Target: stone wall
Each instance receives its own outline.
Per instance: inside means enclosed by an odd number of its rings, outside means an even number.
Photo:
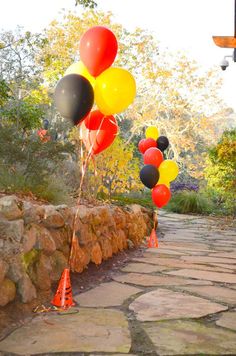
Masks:
[[[51,284],[59,280],[62,271],[67,266],[72,232],[73,220],[76,208],[70,208],[65,205],[54,206],[50,205],[42,205],[22,200],[14,196],[5,196],[0,199],[0,306],[4,306],[16,298],[25,303],[30,302],[37,297],[37,293],[51,289]],[[151,212],[137,204],[125,207],[120,207],[109,205],[90,207],[79,205],[76,233],[83,258],[78,258],[75,268],[77,272],[82,272],[89,263],[94,263],[98,265],[120,251],[140,244],[145,236],[150,232],[151,225]]]

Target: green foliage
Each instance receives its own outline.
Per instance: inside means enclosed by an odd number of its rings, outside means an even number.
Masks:
[[[10,97],[9,90],[9,88],[5,80],[0,80],[0,107],[2,107],[7,101]]]
[[[26,271],[28,270],[29,266],[37,260],[38,260],[40,255],[40,251],[35,249],[32,249],[32,250],[22,255],[21,257],[23,265]]]
[[[198,214],[209,214],[212,210],[212,205],[207,198],[200,193],[191,191],[183,191],[173,195],[169,203],[165,208],[166,210],[178,213],[185,214],[193,213]]]
[[[36,196],[55,203],[68,202],[71,189],[64,183],[63,179],[60,175],[60,170],[64,163],[65,159],[65,153],[73,153],[73,147],[70,143],[64,144],[65,143],[50,141],[43,144],[36,134],[24,137],[11,127],[3,127],[0,131],[0,190],[9,193],[13,192],[32,193]]]
[[[145,207],[149,208],[153,208],[153,205],[150,193],[142,192],[130,192],[132,193],[122,194],[117,194],[113,195],[111,201],[115,203],[116,205],[120,205],[122,206],[132,204],[138,204]],[[98,195],[98,199],[105,200],[110,198],[104,194],[99,193]]]
[[[7,119],[7,121],[13,123],[17,123],[19,127],[23,129],[24,130],[31,130],[40,127],[40,125],[41,119],[44,113],[44,110],[39,105],[35,105],[30,103],[26,101],[21,101],[18,103],[11,103],[10,107],[5,109],[2,114],[3,118]]]
[[[207,187],[215,191],[219,198],[219,202],[229,213],[234,214],[236,213],[236,206],[235,202],[236,190],[236,129],[232,129],[232,130],[224,132],[220,140],[217,145],[210,150],[208,157],[206,161],[206,167],[204,172],[207,183]]]
[[[97,7],[97,3],[93,0],[76,0],[76,6],[77,4],[81,5],[86,8],[95,9],[93,8]]]

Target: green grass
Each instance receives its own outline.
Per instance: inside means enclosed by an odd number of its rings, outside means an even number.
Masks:
[[[10,194],[18,193],[24,195],[29,195],[29,194],[54,204],[70,204],[72,200],[70,191],[68,187],[63,181],[63,180],[57,177],[52,177],[49,179],[44,181],[36,180],[30,178],[26,179],[26,177],[20,172],[10,172],[6,170],[2,170],[0,173],[0,191],[5,193]]]
[[[172,197],[169,203],[165,208],[167,210],[173,212],[185,214],[193,213],[194,214],[208,214],[212,213],[213,209],[213,207],[212,202],[205,197],[205,196],[198,192],[190,191],[180,191],[182,192],[175,193]]]

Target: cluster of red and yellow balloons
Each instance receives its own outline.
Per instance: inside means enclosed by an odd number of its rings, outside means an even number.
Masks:
[[[165,136],[159,136],[159,132],[158,128],[154,126],[149,126],[146,130],[145,134],[146,138],[141,140],[138,145],[139,150],[143,155],[144,165],[140,172],[140,178],[143,184],[150,189],[152,189],[152,199],[154,204],[159,208],[165,206],[169,201],[171,197],[170,186],[170,182],[176,179],[178,172],[178,166],[176,162],[168,159],[164,159],[163,152],[167,149],[169,145],[169,139]]]
[[[74,125],[81,124],[83,142],[88,150],[91,154],[97,154],[109,146],[114,140],[118,131],[118,126],[114,115],[123,111],[133,102],[136,94],[136,85],[135,80],[130,72],[122,68],[116,67],[111,67],[116,57],[118,48],[117,40],[113,32],[108,28],[101,26],[94,26],[84,33],[80,41],[79,51],[81,60],[73,64],[66,70],[65,75],[57,84],[54,95],[56,108],[64,118],[71,120]],[[95,102],[97,109],[91,111]]]

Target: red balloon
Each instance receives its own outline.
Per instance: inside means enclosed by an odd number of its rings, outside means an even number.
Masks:
[[[116,120],[112,115],[108,116],[104,116],[100,111],[97,110],[90,113],[85,119],[80,126],[82,130],[82,138],[87,150],[91,155],[95,155],[101,152],[107,148],[112,144],[116,137],[118,130],[118,126]]]
[[[159,167],[161,163],[163,160],[163,155],[161,151],[157,148],[156,147],[152,147],[148,149],[147,149],[144,154],[144,164],[150,164],[156,166],[154,167]]]
[[[106,69],[110,67],[114,61],[117,53],[118,48],[118,44],[115,36],[112,31],[105,27],[101,26],[94,26],[84,33],[80,41],[80,48],[79,46],[80,56],[82,61],[87,68],[89,72],[92,76],[96,77],[100,74]]]
[[[166,185],[162,184],[157,184],[152,190],[152,199],[154,204],[159,208],[160,208],[166,205],[169,201],[171,197],[171,193],[169,188]]]
[[[156,140],[155,140],[152,138],[146,138],[148,139],[144,139],[140,140],[139,144],[138,145],[139,151],[143,154],[144,154],[146,150],[152,147],[157,147],[157,145]]]

